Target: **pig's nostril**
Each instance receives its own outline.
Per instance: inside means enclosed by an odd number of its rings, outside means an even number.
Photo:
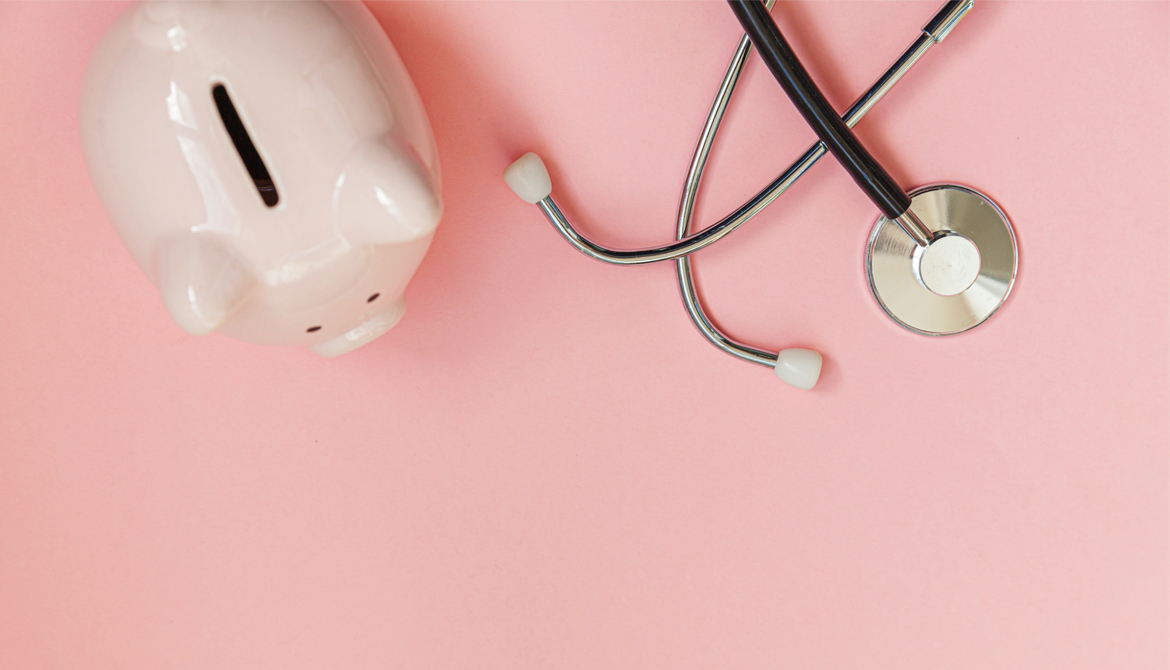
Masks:
[[[375,300],[380,296],[380,293],[374,293],[367,299],[367,303],[373,302]]]
[[[317,331],[321,329],[321,326],[317,325],[319,326],[313,326],[307,329],[306,332],[308,333],[312,333]]]

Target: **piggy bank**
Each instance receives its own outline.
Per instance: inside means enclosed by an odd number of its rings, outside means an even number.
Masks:
[[[289,2],[153,2],[130,7],[104,36],[87,66],[79,110],[82,145],[88,170],[103,207],[127,249],[158,290],[167,311],[179,326],[193,335],[217,331],[240,340],[262,344],[307,346],[322,356],[340,355],[369,342],[393,327],[405,313],[404,290],[429,247],[442,210],[436,145],[420,99],[399,57],[372,15],[359,3]]]

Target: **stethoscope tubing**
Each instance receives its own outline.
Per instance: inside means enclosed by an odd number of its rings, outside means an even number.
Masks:
[[[761,58],[802,116],[859,186],[888,218],[896,219],[906,212],[910,205],[910,198],[885,169],[868,151],[844,121],[839,117],[795,54],[769,13],[768,8],[759,0],[728,0],[729,5]]]
[[[594,259],[617,265],[638,265],[679,259],[704,248],[724,237],[759,213],[795,182],[827,152],[825,142],[817,142],[762,190],[730,214],[696,233],[681,236],[672,243],[655,247],[631,249],[617,249],[600,244],[584,235],[570,222],[551,195],[536,203],[560,235],[578,251]],[[844,124],[852,128],[899,81],[933,44],[940,42],[970,7],[973,0],[950,0],[929,22],[915,41],[849,109],[843,117]],[[712,112],[720,104],[725,107],[752,47],[746,34],[740,41],[712,105]],[[709,115],[700,135],[697,149],[704,146],[709,150],[722,115],[721,109],[716,122],[714,115]],[[694,181],[696,164],[693,160],[686,183]],[[704,153],[702,164],[707,161]]]
[[[751,49],[750,37],[745,34],[738,46],[712,105],[696,146],[679,205],[676,238],[686,239],[694,213],[694,206],[709,153],[725,111]],[[925,53],[931,46],[943,39],[972,6],[974,0],[949,0],[923,28],[923,33],[850,109],[844,120],[849,127],[854,126],[869,110]],[[685,310],[698,331],[717,348],[739,359],[769,367],[775,367],[778,354],[740,342],[720,330],[708,316],[700,299],[693,272],[692,261],[690,255],[676,258],[676,275]],[[808,162],[791,180],[785,181],[779,178],[770,187],[770,202],[781,194],[827,151],[823,142],[815,145],[785,175],[798,165]]]

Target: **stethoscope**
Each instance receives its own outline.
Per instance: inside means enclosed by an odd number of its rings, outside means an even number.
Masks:
[[[773,368],[780,380],[805,391],[816,385],[822,366],[822,355],[810,349],[788,348],[775,353],[739,342],[721,331],[709,318],[698,296],[690,255],[722,238],[763,210],[830,150],[881,211],[866,248],[865,265],[869,287],[884,312],[900,325],[916,333],[939,336],[964,332],[986,321],[1005,301],[1016,277],[1017,253],[1013,230],[1005,214],[989,197],[968,187],[939,183],[906,193],[860,143],[850,130],[936,42],[941,42],[971,8],[974,0],[949,0],[924,27],[920,36],[840,118],[813,82],[768,13],[773,0],[727,0],[745,30],[705,121],[689,168],[678,212],[675,242],[663,246],[640,249],[612,249],[587,239],[568,220],[551,197],[551,180],[541,158],[530,152],[507,167],[503,179],[522,200],[537,205],[556,229],[573,247],[593,258],[615,264],[630,265],[675,260],[680,291],[689,316],[701,333],[716,347],[740,359]],[[710,149],[753,44],[782,88],[821,139],[763,190],[721,220],[697,232],[690,232],[696,198]]]

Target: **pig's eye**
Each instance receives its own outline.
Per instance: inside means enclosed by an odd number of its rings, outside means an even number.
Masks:
[[[367,299],[367,303],[370,303],[377,299],[380,295],[380,293],[375,293],[368,297]]]
[[[270,208],[279,203],[279,197],[274,182],[239,115],[224,84],[216,84],[212,89],[213,97],[222,121],[247,171],[266,206]]]
[[[320,330],[322,326],[316,325],[318,326],[313,326],[308,328],[306,331],[308,333],[312,333]]]

